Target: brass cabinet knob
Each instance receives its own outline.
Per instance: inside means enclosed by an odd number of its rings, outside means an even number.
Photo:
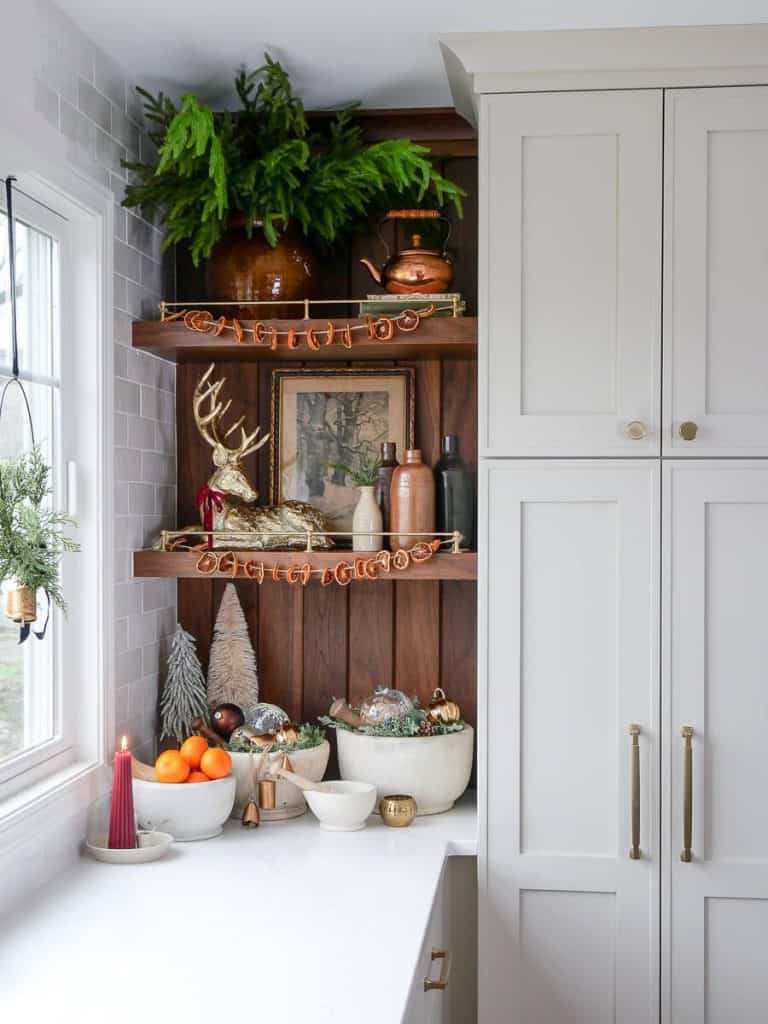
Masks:
[[[686,441],[692,441],[696,438],[698,430],[698,425],[692,421],[684,421],[679,425],[678,432],[680,438]]]
[[[625,436],[632,440],[639,440],[644,439],[647,435],[647,430],[646,426],[642,421],[634,420],[626,424],[625,431]]]

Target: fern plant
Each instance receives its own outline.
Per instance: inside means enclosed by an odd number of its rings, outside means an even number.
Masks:
[[[33,590],[42,589],[56,605],[66,610],[59,578],[59,566],[61,555],[66,551],[77,551],[80,546],[62,533],[62,527],[76,525],[70,517],[46,507],[46,498],[51,494],[50,479],[50,468],[45,462],[37,446],[21,456],[0,463],[0,580],[14,579],[18,586],[26,586]]]
[[[290,224],[298,224],[306,236],[330,244],[392,205],[442,206],[451,201],[461,215],[462,189],[436,171],[428,148],[404,139],[365,144],[361,129],[353,122],[353,107],[342,108],[318,129],[310,130],[301,99],[293,94],[290,78],[280,64],[265,53],[265,65],[253,71],[240,70],[234,84],[241,108],[237,111],[214,112],[189,93],[178,106],[160,91],[156,96],[138,87],[150,127],[149,136],[159,152],[155,161],[126,163],[135,180],[127,188],[123,206],[140,207],[149,218],[162,213],[166,230],[165,245],[186,241],[195,264],[209,255],[235,213],[242,216],[248,235],[260,225],[268,242],[274,247]]]
[[[362,452],[359,457],[357,467],[352,468],[343,463],[331,463],[329,468],[338,472],[351,479],[355,486],[361,487],[366,486],[374,486],[377,482],[379,470],[382,464],[381,459]]]

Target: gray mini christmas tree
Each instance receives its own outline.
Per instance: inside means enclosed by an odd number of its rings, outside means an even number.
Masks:
[[[247,623],[234,585],[230,583],[225,588],[214,627],[214,637],[210,653],[207,684],[208,704],[212,708],[222,703],[234,703],[242,709],[246,723],[250,724],[259,701],[259,686],[255,653],[249,637]]]
[[[174,738],[180,743],[192,733],[191,722],[207,715],[207,704],[205,680],[201,665],[196,653],[196,639],[177,624],[172,640],[167,666],[167,674],[160,705],[162,727],[161,738]]]

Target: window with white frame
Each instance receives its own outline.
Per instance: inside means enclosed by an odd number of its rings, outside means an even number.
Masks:
[[[103,731],[103,618],[100,613],[104,582],[99,578],[103,563],[103,472],[105,439],[99,429],[104,420],[103,396],[104,366],[99,347],[103,300],[99,277],[101,270],[98,221],[72,201],[46,188],[14,192],[19,373],[29,400],[37,445],[52,469],[53,505],[74,515],[79,528],[67,531],[84,550],[63,556],[60,578],[68,606],[67,616],[52,608],[46,636],[18,644],[19,632],[0,606],[0,812],[5,799],[70,766],[99,761]],[[12,372],[11,331],[7,217],[4,200],[0,198],[0,388]],[[9,387],[0,425],[0,458],[12,457],[30,449],[31,438],[20,389]],[[45,598],[39,595],[39,617],[46,617]]]
[[[60,465],[59,292],[59,234],[64,224],[49,211],[42,208],[27,210],[27,221],[17,209],[16,250],[18,329],[20,374],[29,400],[37,440],[46,462],[52,466],[53,500],[56,506],[61,506],[63,473]],[[4,615],[0,617],[0,765],[51,742],[60,730],[56,650],[58,615],[53,615],[45,640],[18,644],[18,628]],[[14,387],[8,389],[0,430],[0,458],[11,458],[29,449],[32,441],[21,392]],[[0,344],[0,387],[11,374],[11,326],[7,216],[4,210],[0,214]],[[28,206],[20,196],[18,206]]]

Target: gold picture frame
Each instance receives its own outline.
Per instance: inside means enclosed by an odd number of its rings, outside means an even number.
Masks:
[[[308,368],[298,369],[279,368],[272,371],[271,411],[270,481],[271,501],[275,504],[292,499],[308,502],[325,514],[334,530],[350,532],[353,513],[359,490],[339,471],[331,468],[340,462],[355,470],[359,456],[378,457],[380,441],[395,441],[400,454],[407,448],[414,447],[415,413],[415,371],[411,368]]]

